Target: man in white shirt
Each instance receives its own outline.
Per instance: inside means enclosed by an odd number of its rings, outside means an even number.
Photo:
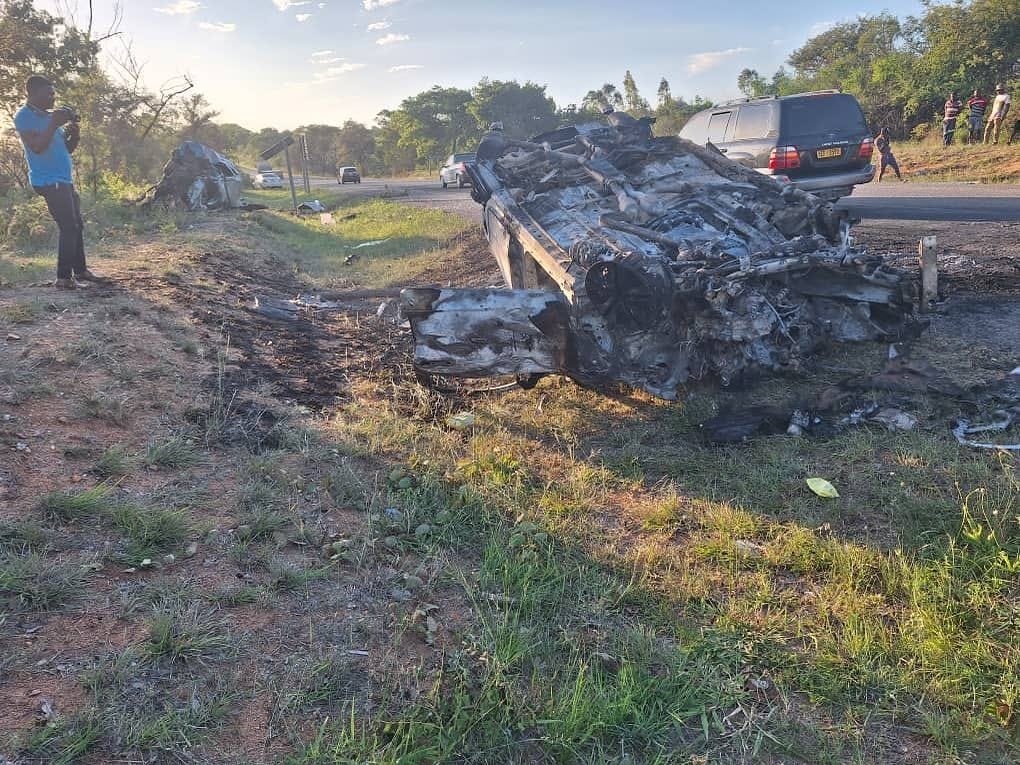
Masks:
[[[984,144],[990,143],[994,144],[998,143],[999,136],[1001,128],[1004,123],[1011,104],[1011,97],[1006,91],[1004,85],[1000,84],[996,87],[996,96],[989,112],[989,116],[984,133]]]

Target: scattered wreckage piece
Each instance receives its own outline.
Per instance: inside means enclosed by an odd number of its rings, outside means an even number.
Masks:
[[[970,391],[969,395],[973,403],[972,408],[978,411],[991,412],[991,420],[981,424],[972,424],[969,418],[960,418],[953,424],[952,433],[960,444],[972,448],[1020,452],[1020,444],[998,444],[975,441],[970,437],[980,433],[1003,432],[1020,422],[1020,366],[998,380]]]
[[[795,370],[824,342],[896,339],[908,327],[918,287],[916,280],[851,246],[847,215],[816,197],[756,173],[711,150],[674,137],[652,138],[646,125],[617,114],[615,121],[567,127],[528,141],[511,140],[499,132],[488,132],[479,145],[476,164],[468,165],[473,198],[484,206],[482,224],[508,289],[405,291],[402,300],[415,339],[415,364],[420,371],[449,376],[482,377],[497,374],[564,374],[585,385],[625,384],[671,400],[690,379],[714,378],[726,384],[759,371]]]
[[[143,206],[161,202],[179,205],[188,211],[233,209],[242,207],[241,193],[242,177],[240,170],[227,158],[205,145],[194,141],[186,141],[175,149],[163,169],[162,179],[148,191],[143,199]]]

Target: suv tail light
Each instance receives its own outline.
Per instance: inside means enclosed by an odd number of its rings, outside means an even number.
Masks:
[[[873,139],[869,137],[864,139],[861,144],[858,155],[860,159],[870,161],[873,155],[874,147]]]
[[[769,170],[786,170],[799,168],[801,164],[798,149],[793,146],[773,148],[770,153],[769,160]]]

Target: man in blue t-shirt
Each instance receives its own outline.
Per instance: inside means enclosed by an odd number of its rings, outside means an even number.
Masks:
[[[43,197],[59,230],[58,258],[56,288],[75,289],[78,281],[102,281],[86,267],[80,198],[73,186],[71,153],[77,148],[80,138],[80,129],[77,115],[69,108],[53,109],[56,94],[53,82],[43,77],[34,75],[26,81],[27,103],[15,114],[14,123],[22,141],[29,170],[29,180],[36,193]]]

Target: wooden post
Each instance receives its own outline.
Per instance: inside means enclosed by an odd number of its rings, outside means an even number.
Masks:
[[[929,312],[938,300],[938,276],[936,252],[936,236],[926,236],[919,241],[919,256],[921,275],[921,293],[920,312]]]
[[[287,170],[294,211],[297,212],[298,206],[296,198],[296,193],[293,176],[291,161],[289,155],[289,148],[285,148],[284,152],[285,154]]]

